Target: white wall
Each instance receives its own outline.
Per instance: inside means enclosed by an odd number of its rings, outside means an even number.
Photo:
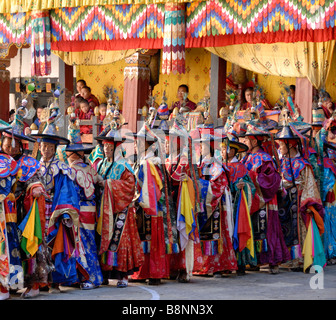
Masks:
[[[22,54],[21,77],[23,78],[27,77],[31,78],[31,49],[29,48],[23,48],[25,49],[21,49]],[[12,78],[20,77],[20,49],[19,49],[17,54],[11,61],[10,67],[8,69],[10,72],[11,79]],[[48,76],[44,76],[40,78],[57,77],[58,77],[59,59],[60,58],[52,53],[51,56],[51,74]]]
[[[31,48],[24,48],[24,49],[19,49],[17,55],[11,59],[10,67],[7,69],[10,71],[10,75],[11,79],[19,78],[21,73],[21,78],[31,78]],[[40,77],[43,78],[59,78],[59,63],[63,63],[58,56],[52,53],[51,54],[51,75]],[[15,95],[10,93],[10,109],[15,108]],[[74,77],[76,77],[76,69],[74,66]],[[22,58],[20,56],[20,50],[21,50],[22,54]],[[22,63],[20,63],[21,58],[22,59]],[[22,65],[20,69],[20,64]]]

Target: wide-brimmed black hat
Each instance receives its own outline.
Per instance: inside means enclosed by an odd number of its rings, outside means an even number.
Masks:
[[[126,137],[121,135],[121,131],[120,129],[116,130],[111,129],[106,135],[100,135],[94,138],[95,140],[103,142],[106,141],[120,142],[124,142],[128,139]]]
[[[68,128],[68,136],[69,144],[66,146],[65,151],[68,152],[80,152],[89,153],[93,150],[94,146],[91,144],[87,143],[83,143],[82,140],[80,132],[80,127],[76,122],[76,118],[70,118],[70,122]]]
[[[70,143],[65,149],[66,152],[79,152],[83,151],[85,153],[89,153],[96,147],[91,144],[79,143]]]
[[[281,130],[275,135],[274,139],[277,140],[287,140],[296,139],[300,139],[293,131],[289,125],[284,125]]]
[[[70,142],[70,140],[66,138],[56,134],[57,130],[56,125],[53,121],[52,123],[48,123],[42,133],[31,134],[30,136],[36,138],[38,143],[39,142],[44,142],[62,145],[68,145]]]
[[[153,143],[158,141],[158,138],[154,133],[148,126],[145,122],[144,124],[140,130],[136,133],[132,132],[128,132],[124,134],[127,136],[132,137],[138,139],[144,139],[147,141],[145,142]]]
[[[246,132],[241,136],[256,136],[254,137],[260,136],[269,137],[271,133],[266,129],[263,127],[258,126],[255,124],[249,123],[248,122]]]
[[[238,153],[247,151],[248,150],[248,146],[245,144],[240,142],[239,139],[239,133],[233,130],[235,129],[231,128],[226,131],[228,132],[224,132],[224,126],[219,126],[214,129],[222,129],[222,135],[226,137],[229,143],[229,146],[236,149]]]

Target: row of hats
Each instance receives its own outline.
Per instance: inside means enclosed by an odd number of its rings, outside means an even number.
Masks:
[[[247,146],[238,141],[240,136],[261,136],[265,137],[270,135],[270,130],[279,130],[274,139],[297,139],[301,138],[297,134],[293,132],[294,128],[288,125],[283,126],[282,128],[277,126],[275,121],[257,120],[259,121],[251,121],[249,124],[245,123],[240,123],[239,126],[234,126],[225,132],[223,127],[218,127],[215,129],[220,129],[221,135],[213,134],[216,131],[200,130],[202,138],[198,139],[195,139],[195,142],[202,142],[227,139],[230,141],[230,145],[238,150],[238,152],[243,152],[247,150]],[[90,151],[93,147],[88,144],[83,144],[81,140],[79,127],[74,126],[72,129],[70,125],[69,127],[68,139],[62,137],[56,134],[55,124],[50,120],[42,134],[31,134],[35,137],[47,142],[54,142],[60,144],[68,144],[67,151]],[[95,137],[95,139],[102,142],[106,141],[123,142],[127,140],[127,137],[121,135],[120,129],[123,124],[118,124],[117,119],[111,120],[111,122],[99,136]],[[127,133],[124,135],[136,138],[142,138],[149,142],[153,142],[157,140],[157,136],[153,132],[148,125],[144,124],[142,128],[136,133]],[[168,136],[179,136],[180,132],[177,130],[165,130],[164,133]],[[15,129],[14,135],[22,139],[34,140],[19,133]],[[299,132],[303,134],[307,131],[307,127]],[[202,133],[206,131],[206,135]]]
[[[26,140],[34,142],[35,138],[42,141],[68,145],[65,151],[89,151],[93,149],[92,145],[82,143],[80,135],[79,126],[76,126],[73,121],[70,123],[68,135],[69,140],[57,134],[57,121],[60,115],[57,100],[59,96],[54,96],[54,103],[49,107],[50,115],[47,121],[47,125],[42,133],[36,133],[28,136],[23,133],[24,127],[23,120],[27,113],[27,109],[24,104],[17,110],[13,123],[9,126],[6,122],[0,123],[0,130],[21,140]],[[265,136],[269,135],[270,130],[280,129],[275,121],[258,119],[257,121],[252,120],[247,126],[243,122],[238,133],[234,127],[224,132],[222,137],[214,137],[211,139],[228,139],[231,145],[241,152],[248,148],[238,140],[239,135],[252,136]],[[120,122],[120,114],[117,109],[111,121],[102,133],[94,139],[101,141],[118,141],[123,142],[127,138],[121,136],[120,129],[124,122]],[[137,133],[127,134],[139,138],[144,138],[148,141],[155,141],[156,137],[146,123]],[[282,129],[276,136],[276,139],[300,139],[290,126],[286,125]],[[198,141],[204,141],[208,139],[204,137]],[[166,134],[172,134],[172,131],[166,131]]]

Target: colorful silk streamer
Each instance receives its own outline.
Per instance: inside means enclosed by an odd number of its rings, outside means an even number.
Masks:
[[[251,223],[250,212],[244,190],[241,190],[239,197],[237,208],[236,218],[233,239],[233,243],[234,249],[240,252],[245,248],[249,249],[251,256],[254,257],[254,243]]]
[[[185,73],[185,15],[184,4],[166,4],[165,9],[164,35],[163,42],[162,67],[162,73],[164,74],[177,73],[181,74]]]
[[[19,226],[19,228],[22,232],[22,236],[21,247],[26,253],[32,256],[37,252],[39,246],[42,242],[42,231],[40,217],[37,202],[35,198],[33,204],[25,218]]]
[[[32,61],[31,68],[31,76],[45,76],[51,74],[51,29],[49,15],[49,11],[44,12],[39,12],[32,14],[32,24],[31,47],[31,57]]]
[[[142,166],[143,174],[144,179],[142,188],[140,194],[139,202],[147,214],[153,216],[157,216],[158,210],[157,204],[161,196],[162,182],[158,174],[154,164],[149,161],[145,161]]]
[[[0,203],[0,280],[2,280],[1,278],[5,278],[8,276],[9,272],[9,256],[7,240],[6,224],[4,207],[3,202],[1,205]]]
[[[305,241],[303,246],[302,253],[304,257],[304,272],[311,266],[317,265],[321,267],[324,267],[326,263],[326,259],[324,254],[324,250],[320,234],[317,226],[314,219],[310,218],[309,224]]]
[[[195,240],[195,236],[194,233],[196,229],[196,225],[195,212],[194,210],[195,206],[195,193],[193,188],[193,184],[192,180],[188,176],[188,180],[181,183],[178,212],[177,227],[180,233],[180,238],[181,250],[184,250],[186,247],[189,239]]]

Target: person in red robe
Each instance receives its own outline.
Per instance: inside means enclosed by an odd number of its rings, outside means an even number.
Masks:
[[[136,182],[133,170],[123,156],[121,144],[126,139],[121,137],[119,127],[115,121],[110,128],[116,128],[112,129],[105,135],[99,135],[96,139],[102,142],[105,158],[100,160],[97,166],[97,172],[102,178],[103,191],[101,197],[100,211],[97,226],[97,230],[100,237],[99,256],[105,284],[108,284],[108,279],[118,279],[117,288],[127,287],[128,283],[128,276],[132,275],[140,269],[144,262],[144,255],[141,246],[141,242],[137,228],[136,211],[133,200],[136,188]]]
[[[240,110],[251,110],[253,103],[253,97],[254,89],[251,85],[251,87],[247,87],[244,92],[242,104]],[[261,99],[260,101],[259,112],[261,113],[263,112],[261,111],[273,109],[269,102],[265,99]]]
[[[257,266],[257,262],[255,246],[253,239],[253,230],[252,230],[250,217],[253,200],[256,190],[246,167],[239,159],[240,155],[246,152],[248,148],[245,144],[239,142],[240,124],[237,122],[225,133],[228,138],[221,146],[221,152],[223,164],[229,174],[229,179],[232,195],[234,212],[233,212],[235,228],[233,238],[233,245],[236,253],[238,266],[237,275],[245,275],[246,266],[255,267]]]
[[[214,151],[216,148],[216,144],[220,144],[223,140],[223,137],[215,137],[214,133],[210,132],[209,136],[201,129],[201,140],[202,152],[199,164],[199,169],[201,192],[201,198],[203,210],[198,214],[198,220],[203,260],[203,262],[195,260],[194,275],[205,275],[220,274],[226,272],[231,272],[237,269],[237,262],[232,242],[233,228],[233,221],[232,198],[227,173],[221,162],[214,157]],[[195,247],[196,253],[199,248]]]
[[[191,148],[191,139],[187,132],[181,123],[175,118],[174,126],[167,132],[166,141],[166,156],[165,164],[168,175],[172,198],[175,205],[178,219],[177,226],[179,233],[179,240],[180,252],[171,255],[170,266],[170,273],[171,277],[177,276],[177,281],[183,283],[189,282],[193,271],[194,259],[202,259],[202,256],[194,257],[194,246],[200,245],[198,228],[196,224],[197,214],[200,209],[200,201],[198,183],[199,176],[198,175],[197,165],[192,163],[191,158],[192,151]],[[184,203],[190,199],[192,206],[192,212],[188,212],[194,223],[189,229],[185,223],[185,217],[187,214]],[[182,191],[186,186],[188,190],[187,194]],[[184,197],[189,197],[189,199],[183,198]]]
[[[40,163],[35,159],[24,154],[24,147],[23,141],[27,142],[35,142],[35,140],[23,134],[24,126],[22,119],[25,112],[25,107],[20,107],[15,115],[15,120],[11,123],[12,129],[4,131],[1,146],[1,151],[14,159],[17,163],[22,173],[18,176],[14,193],[15,197],[15,205],[12,214],[16,216],[17,227],[21,229],[21,223],[30,212],[34,200],[38,208],[39,220],[44,221],[45,200],[43,194],[45,194],[45,189],[41,178]],[[39,272],[27,272],[28,267],[24,273],[24,282],[26,289],[21,298],[30,298],[39,295],[39,287],[47,284],[46,269],[47,269],[45,260],[46,250],[46,246],[43,242],[35,252],[24,250],[21,254],[21,258],[27,266],[36,265]]]
[[[332,101],[331,97],[329,93],[325,92],[322,99],[322,106],[325,116],[327,119],[331,118],[331,117],[333,113],[336,109],[335,103],[333,102]]]
[[[183,84],[178,87],[177,95],[178,101],[177,101],[173,104],[169,110],[172,111],[176,108],[180,111],[181,107],[182,108],[186,111],[186,110],[191,111],[195,110],[197,106],[194,102],[188,99],[189,87],[186,85]]]
[[[86,86],[85,86],[81,88],[81,96],[89,102],[91,108],[93,109],[98,106],[99,106],[99,102],[98,98],[94,95],[92,94],[91,89],[90,87]]]
[[[139,272],[131,277],[134,281],[147,280],[149,285],[157,285],[161,283],[161,279],[168,279],[170,275],[170,254],[179,252],[178,239],[176,220],[176,212],[169,197],[168,175],[166,171],[163,163],[157,152],[160,147],[158,138],[149,127],[147,123],[136,133],[131,135],[137,139],[137,161],[134,167],[137,182],[137,191],[135,199],[135,203],[137,207],[137,217],[138,227],[142,243],[141,243],[145,256],[145,261]]]
[[[247,155],[242,159],[243,164],[245,165],[256,188],[256,195],[259,200],[255,200],[251,209],[255,243],[257,253],[258,265],[263,265],[268,264],[273,275],[279,273],[279,264],[284,263],[290,260],[290,255],[287,249],[279,218],[277,195],[280,189],[281,178],[279,172],[278,163],[270,156],[271,151],[266,152],[268,143],[267,139],[271,137],[271,133],[266,130],[257,122],[252,122],[247,125],[244,142],[248,147]],[[277,157],[277,151],[272,145],[272,154]]]
[[[92,120],[92,119],[94,115],[94,110],[90,106],[88,101],[84,99],[80,101],[80,110],[78,114],[78,119],[83,120]],[[91,134],[93,131],[92,125],[80,125],[80,134]]]

